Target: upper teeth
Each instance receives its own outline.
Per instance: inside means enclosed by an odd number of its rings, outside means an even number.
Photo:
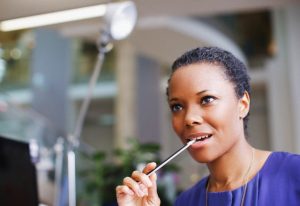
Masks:
[[[211,134],[206,134],[208,135],[200,136],[195,138],[191,138],[187,140],[192,141],[194,139],[196,139],[196,141],[201,141],[212,136]]]
[[[201,136],[196,138],[196,140],[202,140],[209,137],[209,135],[204,135],[206,136]]]
[[[208,138],[208,135],[206,135],[204,136],[198,137],[195,139],[199,140],[203,139]]]

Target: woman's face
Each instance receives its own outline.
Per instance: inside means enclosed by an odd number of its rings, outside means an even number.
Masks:
[[[199,141],[189,147],[189,152],[197,162],[211,162],[227,152],[237,144],[244,137],[243,122],[242,118],[248,113],[249,105],[249,99],[247,94],[239,100],[236,96],[233,83],[227,80],[224,72],[221,66],[205,63],[198,63],[179,68],[172,75],[169,85],[169,95],[168,100],[172,114],[172,124],[175,131],[183,143],[185,143],[192,139],[197,138]]]

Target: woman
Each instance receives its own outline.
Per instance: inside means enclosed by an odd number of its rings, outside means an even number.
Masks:
[[[209,176],[203,178],[191,188],[180,194],[175,203],[176,206],[253,206],[257,205],[264,206],[300,205],[300,156],[284,152],[272,152],[255,149],[246,140],[247,135],[246,131],[250,105],[250,91],[249,78],[245,65],[227,51],[214,47],[197,48],[186,53],[177,59],[172,66],[172,72],[167,90],[168,101],[172,114],[172,124],[176,133],[184,144],[197,137],[198,141],[189,147],[189,153],[197,162],[206,164],[209,170]],[[150,163],[145,167],[143,172],[134,171],[131,177],[124,178],[123,184],[116,188],[117,198],[119,206],[159,206],[160,202],[156,187],[156,175],[154,174],[149,177],[145,174],[156,167],[155,163]]]

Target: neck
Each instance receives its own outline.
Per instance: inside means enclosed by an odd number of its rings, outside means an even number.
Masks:
[[[224,155],[216,160],[210,163],[208,163],[208,167],[210,172],[209,183],[209,191],[221,191],[232,190],[237,188],[245,184],[248,179],[251,172],[249,169],[251,169],[253,162],[253,153],[254,149],[244,139],[237,145]]]

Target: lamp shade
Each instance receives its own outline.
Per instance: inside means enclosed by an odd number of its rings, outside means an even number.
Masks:
[[[126,38],[132,31],[136,23],[137,19],[137,12],[136,7],[134,3],[130,1],[125,1],[127,2],[121,2],[108,4],[107,9],[105,16],[105,19],[107,23],[109,32],[111,36],[114,40],[120,40]]]

